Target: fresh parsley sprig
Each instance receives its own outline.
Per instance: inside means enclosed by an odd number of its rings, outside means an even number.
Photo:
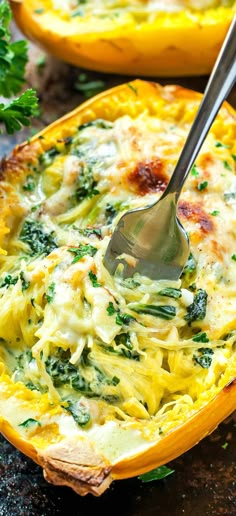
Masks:
[[[19,130],[24,126],[30,126],[30,117],[35,114],[38,107],[38,103],[35,90],[31,89],[28,89],[19,97],[8,103],[9,104],[0,103],[0,121],[4,123],[7,131],[10,135]]]
[[[0,4],[0,95],[6,98],[9,98],[19,93],[25,81],[25,68],[28,60],[27,51],[27,42],[23,40],[12,42],[11,40],[10,23],[12,18],[12,14],[7,0],[2,0]],[[0,123],[4,124],[7,132],[11,134],[19,130],[24,126],[30,125],[30,117],[37,113],[38,106],[38,102],[35,91],[31,89],[25,92],[19,97],[8,103],[0,102]]]

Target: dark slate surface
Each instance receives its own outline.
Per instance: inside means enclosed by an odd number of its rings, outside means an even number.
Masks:
[[[214,433],[181,457],[169,464],[175,471],[172,475],[163,480],[143,484],[137,479],[133,479],[114,482],[106,493],[98,498],[92,496],[80,497],[68,488],[52,486],[44,480],[41,468],[12,447],[2,436],[0,440],[0,516],[90,516],[98,513],[104,516],[178,516],[183,515],[190,516],[233,516],[236,512],[236,422],[232,419],[227,423],[223,423]]]
[[[143,484],[137,478],[113,483],[109,490],[98,499],[89,495],[82,498],[68,488],[52,486],[44,480],[41,468],[12,447],[4,438],[0,436],[0,516],[54,516],[58,515],[73,516],[88,516],[99,513],[115,516],[181,516],[233,516],[236,512],[236,424],[233,418],[225,422],[211,435],[181,457],[169,464],[176,472],[164,480]],[[85,98],[73,87],[81,71],[46,56],[46,66],[39,68],[36,64],[38,57],[42,55],[41,51],[32,46],[30,53],[31,57],[28,69],[28,86],[38,88],[41,106],[41,118],[34,121],[34,127],[40,129],[45,125],[77,106]],[[155,79],[162,84],[179,84],[203,92],[207,80],[206,76],[201,78]],[[14,145],[29,137],[32,131],[26,130],[13,137],[0,135],[0,156],[6,155]],[[106,88],[133,78],[110,76],[88,72],[88,79],[103,80]],[[236,87],[230,95],[230,102],[236,106]]]

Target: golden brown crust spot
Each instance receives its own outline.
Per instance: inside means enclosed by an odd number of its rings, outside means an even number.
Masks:
[[[20,180],[24,178],[28,170],[29,165],[36,166],[38,163],[38,157],[41,152],[41,148],[40,143],[36,141],[32,143],[24,143],[15,148],[12,152],[8,158],[3,158],[0,162],[0,181],[8,181],[12,183],[12,184],[16,184],[20,182]]]
[[[137,164],[133,171],[130,172],[127,178],[128,182],[131,187],[137,194],[142,195],[153,192],[164,191],[168,183],[168,178],[164,171],[164,162],[158,158],[151,161],[141,162]]]
[[[8,245],[8,241],[10,240],[11,236],[10,232],[15,230],[18,226],[19,222],[23,216],[25,212],[24,208],[21,206],[20,201],[17,195],[14,191],[11,185],[4,183],[0,184],[0,254],[7,249]]]
[[[212,249],[214,254],[219,261],[223,263],[224,261],[225,255],[226,257],[227,250],[221,243],[215,240],[211,240]]]
[[[180,201],[179,203],[178,210],[180,217],[190,220],[199,224],[201,231],[206,234],[206,233],[213,232],[214,228],[214,226],[213,222],[210,217],[205,211],[202,207],[200,203],[193,203],[185,201]]]
[[[44,473],[46,480],[57,485],[66,485],[75,490],[78,494],[83,495],[90,493],[98,496],[104,492],[109,486],[112,481],[110,473],[111,467],[103,458],[96,453],[91,443],[87,440],[81,438],[65,439],[62,443],[50,446],[47,450],[40,455],[39,460],[44,469]]]

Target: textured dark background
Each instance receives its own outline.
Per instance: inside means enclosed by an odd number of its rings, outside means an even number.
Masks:
[[[54,516],[58,515],[83,516],[100,513],[115,516],[182,516],[232,516],[236,514],[236,418],[233,416],[219,426],[215,432],[181,457],[169,464],[176,472],[164,480],[143,484],[137,479],[115,482],[105,494],[98,498],[88,495],[83,499],[68,488],[51,486],[44,480],[41,468],[12,447],[4,438],[0,436],[0,516]],[[81,71],[46,55],[45,63],[41,64],[44,53],[31,44],[30,49],[30,60],[27,72],[27,82],[29,87],[36,87],[40,98],[41,116],[33,122],[33,128],[40,129],[60,116],[74,108],[85,99],[74,87]],[[162,84],[178,84],[203,92],[208,77],[195,78],[153,79]],[[0,135],[0,156],[7,154],[14,145],[32,135],[32,129],[28,129],[11,138],[5,135]],[[103,80],[105,89],[133,78],[87,72],[87,80]],[[236,108],[236,87],[228,99]],[[20,36],[13,26],[16,37]]]

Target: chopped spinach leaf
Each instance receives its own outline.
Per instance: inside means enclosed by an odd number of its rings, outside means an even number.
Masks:
[[[114,340],[115,340],[116,345],[119,346],[121,345],[126,347],[127,349],[132,350],[133,348],[133,346],[131,342],[129,333],[121,333],[116,336]]]
[[[123,280],[122,281],[122,285],[123,285],[128,288],[131,289],[135,288],[136,287],[140,286],[140,282],[139,282],[136,280],[132,278],[127,278]]]
[[[107,224],[111,224],[116,215],[117,215],[118,211],[112,204],[109,203],[106,205],[105,214]]]
[[[168,305],[160,306],[162,305],[151,305],[139,303],[131,303],[130,305],[129,303],[129,308],[137,313],[151,315],[155,317],[158,317],[166,320],[170,320],[174,318],[176,315],[176,309],[174,306]]]
[[[46,299],[49,304],[52,303],[53,299],[54,299],[55,291],[55,286],[56,286],[55,282],[53,282],[49,285],[46,295]]]
[[[166,466],[161,466],[147,473],[138,476],[138,479],[142,481],[143,482],[149,482],[151,481],[163,479],[170,475],[174,473],[175,470],[171,469]]]
[[[16,284],[18,280],[18,276],[14,277],[12,275],[8,274],[9,275],[6,275],[2,282],[0,284],[0,288],[6,287],[8,289],[11,285],[15,285]]]
[[[96,119],[83,124],[78,127],[79,131],[80,131],[88,127],[94,126],[95,127],[105,129],[109,129],[113,127],[113,123],[106,120],[100,119]]]
[[[34,182],[33,176],[29,175],[28,175],[26,179],[27,179],[26,183],[23,185],[23,189],[24,191],[28,191],[30,192],[34,191],[36,185],[35,184],[35,180]]]
[[[70,413],[78,425],[83,427],[87,425],[89,423],[90,419],[90,415],[87,409],[84,407],[78,402],[77,403],[73,403],[68,400],[68,406],[66,410]]]
[[[196,261],[192,253],[190,253],[188,259],[184,268],[183,271],[182,275],[188,275],[186,274],[192,275],[196,270]]]
[[[40,426],[41,426],[41,424],[38,420],[31,418],[29,418],[20,424],[18,425],[26,428],[28,428],[35,425]]]
[[[109,316],[111,316],[116,313],[116,310],[113,303],[111,302],[109,302],[108,306],[106,310],[107,310]]]
[[[135,321],[135,318],[132,316],[128,314],[124,313],[125,314],[120,313],[120,311],[117,311],[116,318],[116,324],[121,325],[119,326],[125,325],[129,325],[130,322]]]
[[[34,361],[31,350],[26,350],[24,353],[20,354],[17,358],[18,365],[20,369],[24,369],[26,365],[27,368],[28,366],[28,365],[33,359]]]
[[[219,141],[218,140],[215,144],[215,147],[220,148],[229,148],[229,145],[226,145]]]
[[[208,186],[208,181],[204,181],[200,183],[199,183],[197,187],[198,190],[201,191],[205,190]]]
[[[111,302],[109,302],[108,306],[106,310],[107,310],[109,316],[116,314],[116,324],[120,325],[120,326],[124,325],[128,325],[130,322],[135,321],[135,319],[132,315],[124,313],[123,314],[121,313],[119,308],[117,309],[115,308],[113,303]]]
[[[173,298],[177,299],[181,297],[182,295],[182,293],[180,289],[172,288],[168,287],[163,289],[158,292],[159,295]]]
[[[19,276],[21,281],[22,287],[22,292],[26,290],[30,287],[30,282],[25,279],[23,271],[21,271]]]
[[[75,226],[73,226],[73,229],[77,230],[80,234],[84,236],[89,237],[93,235],[95,235],[99,238],[101,238],[102,234],[102,232],[101,228],[86,228],[82,229],[78,228]]]
[[[52,148],[45,152],[39,156],[39,164],[46,168],[47,167],[51,165],[54,160],[54,159],[60,152],[56,147],[52,147]]]
[[[114,340],[115,340],[115,344],[121,348],[118,350],[118,354],[123,355],[124,357],[138,361],[140,360],[140,356],[138,352],[135,350],[133,350],[133,346],[131,342],[129,333],[121,333],[116,336]],[[117,351],[113,349],[115,348],[110,348],[112,349],[108,349],[112,352],[116,352]]]
[[[199,333],[192,338],[193,341],[196,342],[208,343],[209,342],[209,338],[207,336],[206,332],[202,332],[204,333]]]
[[[118,377],[114,376],[111,380],[111,384],[115,386],[119,384],[120,383],[120,379]]]
[[[83,258],[84,256],[88,255],[93,257],[96,254],[97,250],[98,249],[93,246],[88,244],[79,244],[78,247],[74,247],[68,248],[68,251],[74,254],[74,258],[72,262],[72,264],[76,263],[77,262]]]
[[[102,385],[114,385],[113,380],[114,379],[107,376],[90,362],[88,349],[84,351],[80,359],[80,366],[78,367],[70,363],[70,351],[58,348],[53,356],[48,357],[45,363],[46,369],[52,380],[55,387],[59,388],[65,385],[69,385],[73,389],[88,397],[98,397],[102,396]],[[89,372],[88,376],[89,380],[85,378],[85,369]]]
[[[97,280],[97,276],[90,270],[88,274],[89,277],[92,284],[94,288],[98,288],[102,286],[101,285]]]
[[[231,172],[232,168],[231,165],[227,162],[229,161],[224,160],[223,163],[224,167],[226,170],[230,170]]]
[[[212,362],[214,351],[210,348],[200,348],[198,349],[199,355],[193,355],[193,359],[195,363],[199,365],[203,368],[206,369],[210,367]]]
[[[98,183],[94,180],[92,168],[89,164],[84,164],[81,168],[80,175],[79,173],[75,194],[75,198],[77,202],[81,202],[83,199],[87,198],[91,198],[96,195],[100,193],[98,189],[96,188],[97,184]]]
[[[27,244],[29,246],[31,255],[44,254],[49,255],[57,246],[56,241],[54,240],[54,232],[46,233],[41,223],[33,220],[25,220],[23,227],[20,234],[20,240]]]
[[[198,165],[194,164],[191,170],[191,175],[195,176],[193,177],[197,177],[199,176],[199,172],[197,168],[197,166]]]
[[[193,303],[190,304],[187,308],[187,312],[188,312],[184,317],[184,319],[190,323],[193,321],[202,320],[205,318],[206,314],[207,302],[207,298],[208,296],[205,290],[201,289],[198,289],[198,290],[194,297]]]

